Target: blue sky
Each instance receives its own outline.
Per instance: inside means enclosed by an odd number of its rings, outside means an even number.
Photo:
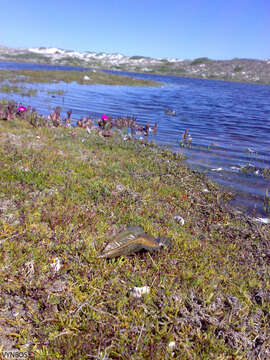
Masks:
[[[52,47],[82,51],[86,50],[99,52],[120,53],[127,55],[142,55],[154,57],[176,57],[182,59],[192,59],[205,56],[213,59],[250,58],[255,58],[259,59],[270,58],[270,0],[95,0],[0,0],[0,45],[12,47],[37,47],[41,46]]]

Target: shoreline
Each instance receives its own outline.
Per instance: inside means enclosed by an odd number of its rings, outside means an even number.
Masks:
[[[100,356],[106,352],[107,356],[125,358],[174,358],[231,357],[254,358],[259,356],[266,358],[270,355],[268,322],[270,291],[269,277],[270,253],[270,226],[262,224],[248,216],[235,212],[225,204],[231,196],[202,175],[184,166],[182,156],[144,141],[127,139],[117,130],[109,137],[102,137],[95,131],[89,134],[80,128],[45,127],[16,115],[5,121],[0,118],[1,185],[0,245],[3,262],[0,294],[5,317],[1,322],[5,330],[0,335],[4,350],[16,349],[26,350],[35,357],[50,353],[52,357],[72,357],[86,359],[88,354]],[[151,253],[147,252],[108,260],[97,258],[110,236],[131,225],[141,226],[150,236],[166,236],[172,239],[172,247]],[[140,298],[131,297],[129,288],[149,286],[149,293]]]
[[[170,76],[189,79],[194,79],[212,81],[219,81],[226,82],[239,83],[255,85],[259,85],[270,86],[270,82],[268,83],[253,81],[249,81],[234,79],[227,79],[215,77],[208,77],[210,78],[205,77],[186,75],[181,74],[181,75],[173,73],[167,72],[169,73],[159,72],[143,72],[130,70],[130,71],[126,70],[122,70],[102,69],[109,72],[116,73],[120,72],[133,74],[133,73],[137,74],[148,75],[153,75]]]
[[[8,81],[13,84],[16,83],[53,83],[66,82],[64,83],[77,82],[78,84],[95,85],[93,84],[116,85],[137,86],[160,87],[162,84],[158,82],[147,80],[137,79],[131,76],[126,76],[110,74],[99,70],[81,70],[77,71],[73,70],[29,70],[31,69],[23,70],[0,70],[0,82]]]
[[[255,217],[255,210],[258,217],[267,217],[267,211],[265,210],[264,201],[267,201],[267,195],[268,194],[264,193],[260,195],[260,199],[258,201],[259,205],[259,209],[257,212],[257,201],[255,198],[255,202],[253,206],[252,203],[252,196],[250,196],[250,201],[246,208],[250,215],[251,215],[252,212]],[[35,91],[36,90],[31,88],[28,90],[29,89],[22,87],[17,89],[24,95],[28,94],[29,92],[32,96],[36,95],[31,93]],[[52,97],[56,97],[57,93],[57,92],[61,92],[65,95],[64,86],[59,90],[54,91],[46,90],[41,90],[48,93],[52,92]],[[47,76],[48,72],[46,70],[42,76],[44,79],[44,81],[49,82],[49,80],[47,80]],[[229,184],[226,185],[228,191],[233,191],[233,189]],[[33,70],[34,75],[41,73],[38,71],[34,71]],[[244,206],[240,206],[239,210],[244,210]],[[34,80],[38,82],[41,79],[38,77]],[[210,176],[212,175],[210,170],[211,166],[208,171]],[[269,173],[265,173],[265,177],[268,176],[269,178]],[[54,72],[52,70],[51,75],[54,76]],[[35,102],[36,100],[34,98],[33,102],[35,107]],[[59,100],[59,102],[58,102],[60,106],[62,105]],[[114,91],[112,87],[110,91]],[[243,174],[245,170],[243,167]],[[64,96],[63,95],[62,102],[64,98]],[[241,204],[241,201],[239,201],[239,204]],[[31,75],[32,71],[29,72]],[[262,175],[264,178],[264,173]],[[79,74],[81,77],[83,76]],[[23,85],[23,82],[22,84],[19,85]],[[245,197],[247,198],[247,196],[244,196]],[[33,81],[32,82],[34,85]],[[198,167],[200,166],[199,164]],[[237,194],[237,189],[236,192]],[[243,195],[242,198],[243,199]]]
[[[0,62],[8,62],[20,64],[44,65],[53,67],[55,66],[62,67],[66,67],[81,68],[86,70],[84,71],[92,71],[93,69],[97,71],[103,72],[103,70],[106,72],[121,73],[121,72],[133,74],[152,75],[171,76],[187,78],[188,79],[197,79],[202,80],[217,81],[248,84],[257,85],[262,85],[269,86],[270,82],[256,81],[250,81],[242,79],[237,79],[217,77],[213,76],[214,77],[195,76],[182,74],[178,74],[173,72],[161,72],[157,71],[149,72],[144,72],[139,70],[115,69],[98,67],[92,66],[88,66],[84,67],[83,65],[62,64],[41,62],[39,63],[24,61],[8,60],[0,59]],[[123,77],[125,75],[119,75]],[[75,71],[80,71],[79,69]],[[63,70],[58,70],[61,71]]]
[[[173,148],[168,144],[163,144],[157,140],[158,133],[155,128],[148,123],[146,124],[147,132],[144,132],[145,124],[137,123],[135,116],[118,115],[109,117],[111,122],[109,128],[116,126],[119,129],[124,129],[127,136],[131,136],[135,139],[146,137],[147,142],[154,142],[156,146],[169,148],[173,152],[181,154],[185,157],[185,166],[204,174],[209,179],[218,184],[224,191],[232,194],[231,204],[234,209],[254,218],[259,218],[269,220],[269,197],[267,191],[255,199],[251,193],[241,191],[233,186],[233,183],[226,181],[226,173],[223,177],[219,176],[214,176],[221,170],[226,171],[222,168],[217,168],[213,165],[206,169],[202,169],[200,164],[191,165],[190,160],[192,157],[191,148],[194,149],[188,139],[184,140],[183,134],[179,149]],[[106,129],[98,126],[98,118],[102,113],[98,114],[90,111],[88,116],[83,117],[79,117],[74,113],[69,123],[65,123],[66,119],[61,106],[54,108],[59,112],[56,126],[60,125],[66,127],[68,126],[74,128],[80,126],[85,129],[95,128],[100,133]],[[252,174],[253,167],[244,167],[238,169],[240,174]],[[56,90],[47,90],[47,94],[52,94],[52,98],[57,96],[59,92],[62,96],[66,91]],[[266,167],[261,174],[262,177],[266,182],[269,177],[269,168]],[[45,121],[48,125],[47,117],[50,117],[48,111],[40,115],[41,123]],[[25,92],[23,96],[31,96],[26,94],[27,88],[18,88]],[[56,112],[51,107],[51,115]],[[49,126],[54,126],[52,120]],[[130,122],[132,124],[133,130],[129,125]]]
[[[62,64],[47,62],[49,63],[43,62],[35,62],[27,61],[19,60],[21,61],[0,59],[0,61],[6,62],[27,64],[52,66],[80,68],[85,69],[85,71],[89,71],[94,70],[103,72],[103,70],[111,72],[117,72],[115,73],[121,72],[128,73],[132,74],[133,73],[145,75],[155,75],[170,76],[181,77],[189,79],[193,79],[221,81],[226,81],[236,83],[251,84],[258,85],[262,85],[269,86],[270,82],[258,81],[251,81],[243,79],[234,79],[229,77],[223,78],[225,77],[211,76],[202,76],[198,75],[198,76],[190,74],[181,73],[166,71],[140,71],[140,69],[135,70],[133,69],[113,69],[109,67],[99,67],[88,65],[78,65],[70,63],[71,64]],[[124,75],[119,75],[122,76]]]

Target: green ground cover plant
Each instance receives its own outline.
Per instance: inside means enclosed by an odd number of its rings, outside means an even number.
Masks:
[[[45,70],[0,70],[0,81],[7,80],[13,83],[19,82],[22,83],[24,82],[29,83],[43,83],[76,82],[82,84],[97,84],[116,85],[139,86],[162,86],[159,82],[137,79],[131,76],[125,76],[110,74],[102,71],[96,70],[75,71]]]
[[[182,156],[143,140],[127,139],[117,130],[108,138],[101,137],[95,129],[89,134],[81,128],[46,127],[36,121],[34,127],[20,116],[14,115],[6,120],[0,120],[0,350],[17,349],[28,352],[31,359],[269,359],[270,339],[269,227],[227,207],[226,201],[232,197],[202,175],[185,167]],[[108,237],[131,225],[141,226],[147,234],[155,237],[164,235],[172,239],[172,247],[152,253],[146,252],[109,260],[97,258],[106,243]],[[139,298],[132,297],[130,288],[149,286],[149,293]]]
[[[47,94],[52,95],[62,95],[66,92],[63,90],[47,90]]]
[[[19,94],[23,96],[36,96],[37,94],[37,90],[35,89],[29,89],[24,87],[18,86],[11,85],[13,86],[8,85],[4,85],[0,87],[0,92],[7,93],[15,93]]]

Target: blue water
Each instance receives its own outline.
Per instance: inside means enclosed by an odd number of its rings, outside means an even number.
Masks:
[[[1,69],[8,70],[23,70],[21,69],[28,70],[68,70],[78,71],[85,70],[87,68],[67,66],[60,65],[62,66],[41,64],[21,63],[4,61],[0,61],[0,71]]]
[[[35,106],[39,112],[48,115],[55,106],[61,106],[64,112],[72,108],[74,124],[79,117],[91,115],[98,116],[105,113],[115,116],[122,115],[137,115],[137,122],[141,124],[148,122],[152,125],[158,123],[157,135],[150,138],[156,142],[168,146],[175,151],[179,151],[187,156],[186,164],[203,172],[209,177],[235,192],[236,198],[233,205],[250,213],[263,216],[267,215],[263,203],[267,188],[270,193],[270,180],[263,176],[263,169],[270,168],[270,86],[210,80],[192,79],[180,77],[116,72],[124,75],[128,74],[138,78],[160,81],[163,85],[159,88],[151,87],[137,87],[98,85],[79,85],[75,83],[48,84],[32,85],[23,84],[23,86],[38,88],[39,92],[37,97],[24,97],[13,94],[0,94],[1,98],[12,99],[27,105]],[[81,70],[80,68],[0,62],[0,69],[48,69]],[[186,128],[194,139],[189,147],[181,147],[179,143]],[[58,96],[48,95],[47,90],[58,89],[64,90],[65,94]],[[163,112],[166,107],[176,111],[176,116],[167,115]],[[249,174],[245,173],[240,169],[249,166]]]

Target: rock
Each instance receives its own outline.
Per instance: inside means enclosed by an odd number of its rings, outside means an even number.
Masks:
[[[173,351],[175,349],[176,345],[175,341],[171,341],[168,345],[168,347],[169,351]]]
[[[59,271],[61,267],[61,263],[59,258],[54,258],[51,264],[50,265],[52,269],[54,272],[58,272]]]
[[[206,188],[205,187],[202,191],[206,193],[208,193],[210,191]]]
[[[215,171],[219,172],[223,170],[223,168],[221,167],[217,168],[213,168],[210,170]]]
[[[182,225],[186,224],[185,223],[185,220],[180,216],[178,215],[173,218]]]
[[[129,292],[132,297],[136,298],[140,298],[144,295],[149,293],[150,292],[150,288],[149,286],[146,286],[142,287],[135,287],[130,289]]]
[[[268,218],[255,218],[255,222],[256,221],[260,222],[264,224],[269,224],[270,223],[270,219]]]

